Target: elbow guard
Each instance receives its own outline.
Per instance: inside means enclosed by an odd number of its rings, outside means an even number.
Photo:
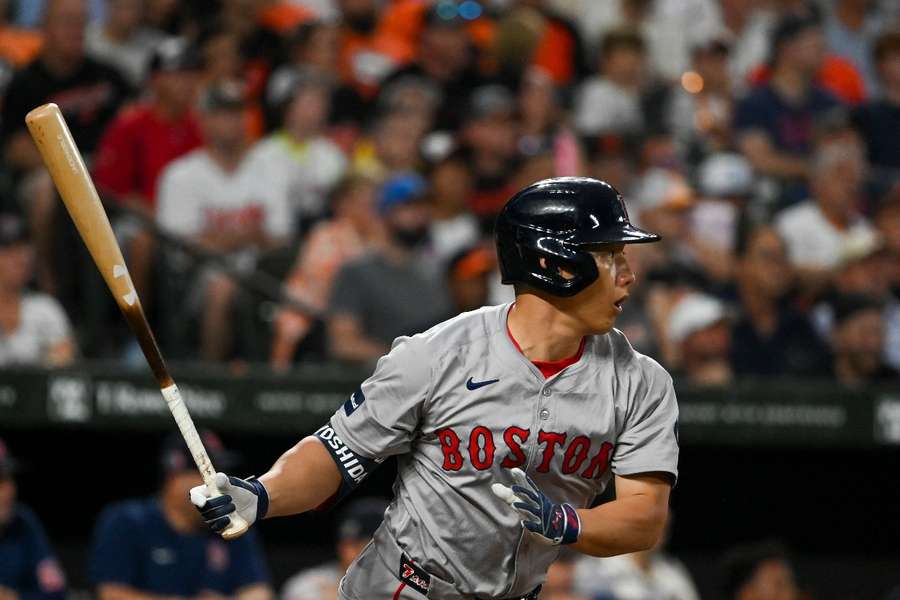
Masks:
[[[314,435],[320,440],[331,455],[337,466],[342,478],[342,483],[336,495],[329,504],[336,503],[348,495],[373,471],[379,466],[383,459],[373,459],[361,456],[348,447],[339,437],[329,423],[319,428]]]

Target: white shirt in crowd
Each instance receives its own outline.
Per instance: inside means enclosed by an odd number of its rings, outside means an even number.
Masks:
[[[0,330],[0,366],[27,364],[38,365],[44,363],[49,351],[57,344],[71,338],[71,325],[62,307],[56,299],[44,293],[26,293],[21,300],[19,322],[17,329],[8,333]]]
[[[784,210],[776,218],[776,228],[786,243],[789,257],[793,264],[800,267],[829,269],[836,267],[841,262],[850,246],[872,240],[876,234],[870,224],[862,217],[855,218],[848,228],[842,230],[837,228],[828,220],[814,201],[806,201],[793,207]]]
[[[328,204],[328,194],[344,174],[347,164],[347,160],[340,148],[328,139],[320,137],[298,144],[281,131],[264,138],[250,152],[247,161],[259,181],[264,182],[266,193],[278,204],[286,204],[294,217],[319,217],[326,211]]]
[[[575,107],[575,128],[581,135],[594,135],[602,133],[635,133],[644,127],[639,94],[626,89],[611,81],[598,76],[593,76],[585,80],[576,92]]]
[[[246,159],[232,172],[228,172],[212,159],[206,149],[198,149],[172,162],[163,172],[160,179],[157,212],[157,221],[166,231],[183,236],[195,236],[205,232],[261,225],[263,231],[271,238],[287,238],[291,233],[292,222],[289,208],[281,196],[266,193],[267,182]]]
[[[699,600],[699,595],[687,570],[678,560],[658,553],[651,557],[648,571],[642,571],[634,560],[628,555],[605,558],[582,556],[576,563],[574,587],[576,592],[590,598],[611,596],[619,600]]]

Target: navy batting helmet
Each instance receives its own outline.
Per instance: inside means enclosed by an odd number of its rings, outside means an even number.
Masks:
[[[630,222],[623,199],[617,190],[608,183],[590,178],[561,177],[540,181],[520,191],[510,199],[498,215],[495,228],[497,248],[503,283],[520,283],[563,297],[573,296],[591,284],[599,275],[595,261],[587,247],[603,244],[656,242],[661,236],[634,227]],[[573,274],[572,278],[563,277],[559,272],[560,267]],[[541,258],[545,258],[545,265],[541,266]]]

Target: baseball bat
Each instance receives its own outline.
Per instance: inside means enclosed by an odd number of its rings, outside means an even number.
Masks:
[[[209,491],[213,497],[222,495],[214,482],[215,470],[176,384],[169,373],[133,285],[122,254],[88,171],[61,112],[56,104],[50,103],[34,109],[27,114],[25,121],[31,135],[66,207],[95,264],[103,277],[136,338],[153,373],[169,408]],[[249,524],[237,514],[232,514],[230,526],[222,533],[226,539],[238,537],[247,530]]]

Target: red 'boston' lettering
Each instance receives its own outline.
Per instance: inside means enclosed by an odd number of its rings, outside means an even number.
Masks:
[[[481,426],[476,426],[471,433],[469,443],[469,448],[470,460],[473,466],[479,470],[485,470],[491,468],[494,458],[495,448],[492,433],[487,427]],[[483,448],[484,453],[484,457],[482,460],[480,453]]]
[[[548,432],[540,430],[538,440],[539,444],[546,444],[544,449],[542,461],[536,470],[539,472],[545,473],[549,471],[550,463],[553,457],[556,446],[564,443],[566,439],[566,433]]]
[[[590,439],[583,435],[579,435],[571,442],[565,452],[563,460],[562,469],[562,474],[570,474],[577,471],[587,457],[591,443]]]
[[[443,469],[450,471],[459,471],[463,465],[463,458],[459,450],[460,439],[456,433],[450,428],[446,428],[437,431],[436,434],[440,441],[444,458]]]
[[[592,459],[587,468],[581,474],[582,477],[599,479],[604,474],[608,467],[610,454],[614,446],[609,442],[603,442],[599,451]]]
[[[505,457],[501,463],[501,467],[509,469],[523,466],[526,461],[526,457],[521,447],[528,439],[530,432],[529,430],[514,426],[511,426],[503,432],[503,439],[511,452]]]

